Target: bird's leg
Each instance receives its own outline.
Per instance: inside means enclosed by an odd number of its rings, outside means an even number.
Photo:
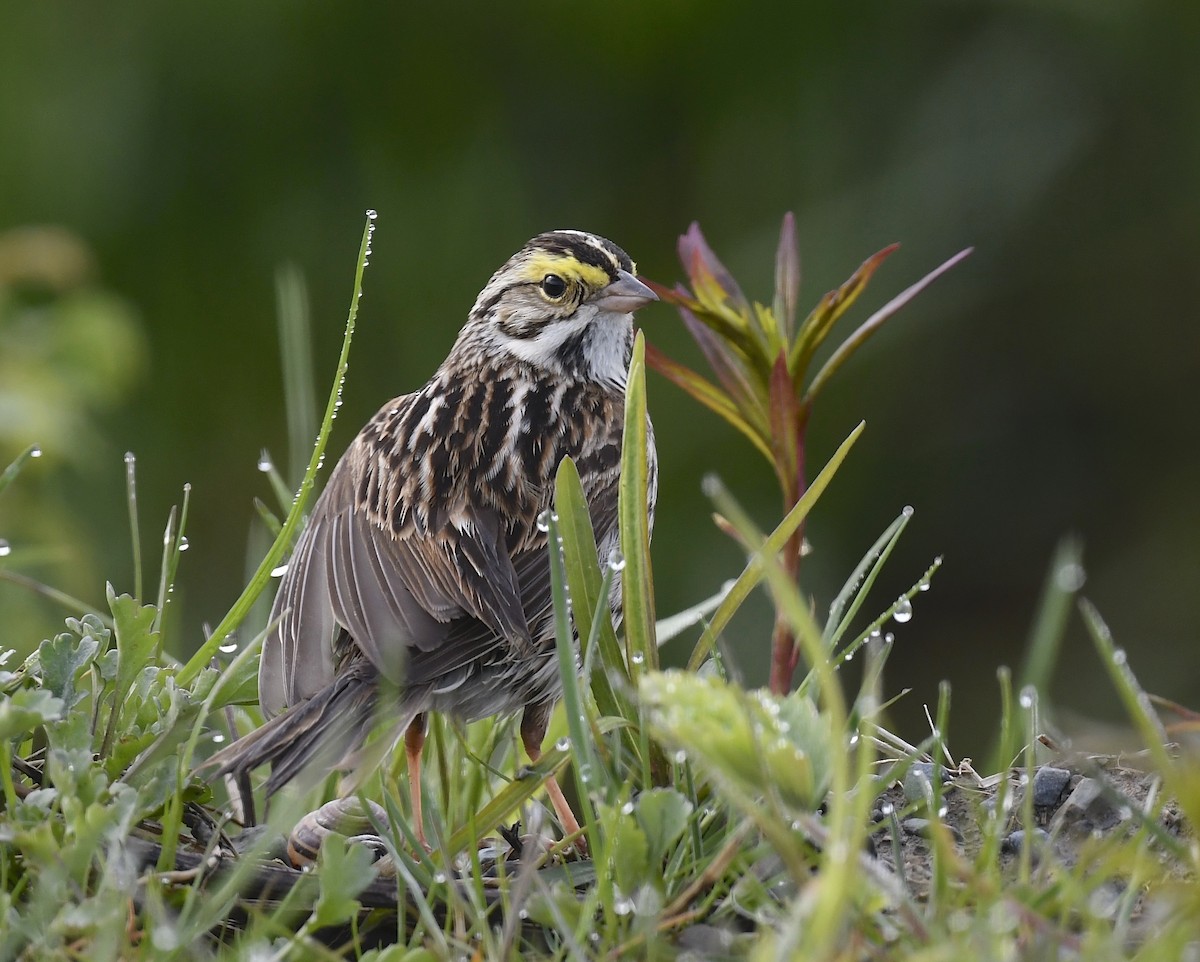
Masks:
[[[562,791],[555,775],[551,774],[545,782],[545,787],[565,836],[578,835],[574,846],[582,854],[587,854],[587,845],[578,821]],[[542,744],[549,717],[549,705],[545,708],[529,706],[523,713],[521,725],[521,736],[524,747],[531,761],[535,764],[542,756]]]
[[[404,737],[412,814],[417,838],[423,849],[431,850],[425,835],[423,820],[421,783],[420,778],[421,758],[427,732],[427,718],[425,713],[417,714],[407,729]]]

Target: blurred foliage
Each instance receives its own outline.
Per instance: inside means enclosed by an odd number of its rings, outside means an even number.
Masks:
[[[996,707],[989,693],[993,664],[1017,658],[1051,546],[1069,529],[1085,540],[1091,589],[1120,636],[1138,639],[1146,685],[1182,701],[1200,701],[1200,599],[1190,586],[1200,563],[1200,447],[1186,438],[1200,418],[1192,315],[1199,299],[1200,121],[1193,97],[1195,5],[1173,0],[1136,3],[1012,2],[731,5],[712,1],[547,8],[523,1],[498,5],[260,3],[168,8],[138,0],[115,8],[70,4],[7,4],[0,36],[0,228],[58,224],[92,249],[95,283],[137,310],[150,364],[122,402],[86,415],[95,456],[86,465],[52,470],[79,447],[53,449],[0,500],[0,534],[16,546],[5,562],[101,604],[95,556],[122,591],[133,587],[120,453],[137,451],[144,532],[158,531],[184,482],[193,483],[191,537],[177,595],[190,648],[245,584],[241,561],[254,496],[270,496],[255,463],[263,446],[288,463],[272,289],[277,265],[294,262],[308,280],[318,385],[333,371],[348,285],[343,266],[369,206],[380,210],[374,274],[368,277],[357,354],[330,454],[388,397],[417,387],[442,359],[484,279],[528,237],[545,228],[579,225],[614,238],[651,278],[674,278],[673,237],[698,219],[746,290],[767,290],[779,211],[795,210],[808,289],[832,289],[872,250],[903,242],[860,303],[866,317],[904,279],[969,243],[977,254],[868,345],[826,393],[808,444],[820,462],[861,418],[870,425],[855,462],[806,529],[815,549],[805,585],[822,605],[880,528],[907,503],[917,508],[897,571],[945,553],[943,576],[898,633],[893,681],[915,691],[897,710],[914,728],[943,674],[960,690],[960,732],[985,730]],[[739,550],[708,524],[698,478],[715,469],[766,528],[778,512],[773,477],[733,431],[652,376],[648,387],[662,464],[655,565],[659,606],[673,612],[714,591]],[[1077,626],[1065,640],[1062,692],[1078,711],[1112,710]],[[739,665],[749,678],[765,678],[771,614],[763,601],[735,624]],[[653,342],[687,364],[702,360],[668,309],[642,313]],[[61,526],[33,539],[22,529],[35,501]],[[11,642],[25,646],[56,633],[56,615]],[[6,613],[24,595],[0,583]]]
[[[121,511],[121,503],[94,504],[79,496],[79,484],[94,476],[107,459],[115,470],[114,446],[103,425],[105,417],[125,403],[147,367],[146,341],[133,305],[104,286],[97,276],[94,254],[82,238],[58,226],[15,228],[0,234],[0,462],[7,464],[23,450],[33,447],[39,460],[27,464],[19,481],[9,486],[0,502],[0,537],[9,549],[0,556],[0,575],[5,568],[49,581],[54,587],[94,597],[102,583],[99,565],[111,559],[106,546],[89,544],[83,532],[88,511]],[[4,612],[4,641],[27,653],[64,615],[29,591],[1,584]]]

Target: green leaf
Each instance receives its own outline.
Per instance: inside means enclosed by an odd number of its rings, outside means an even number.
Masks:
[[[348,842],[344,837],[335,833],[326,837],[322,842],[319,854],[319,894],[310,919],[312,927],[319,928],[346,923],[356,916],[362,906],[355,896],[370,884],[375,874],[373,867],[374,857],[364,846]]]
[[[615,883],[626,896],[630,895],[646,882],[650,870],[649,849],[646,835],[632,815],[627,815],[617,810],[610,848]]]
[[[642,671],[657,667],[658,655],[654,632],[655,622],[653,583],[649,551],[650,533],[648,512],[649,494],[649,464],[648,459],[649,425],[646,408],[645,379],[645,342],[640,330],[635,340],[626,389],[621,476],[619,486],[620,545],[625,564],[623,575],[624,624],[631,679],[635,680]]]
[[[122,711],[127,707],[127,696],[136,678],[157,651],[159,635],[153,628],[156,616],[155,606],[142,606],[129,594],[118,596],[110,583],[105,588],[114,620],[116,667],[113,698],[108,722],[99,755],[107,756],[111,749]]]
[[[822,801],[830,783],[832,738],[828,723],[821,717],[812,701],[798,691],[780,699],[764,691],[746,692],[720,678],[673,670],[646,674],[638,689],[650,713],[651,728],[669,745],[685,752],[696,768],[713,781],[733,790],[737,798],[770,794],[794,812],[814,810]]]
[[[81,637],[65,632],[43,641],[38,648],[38,659],[42,672],[42,685],[62,701],[67,709],[74,707],[87,694],[76,691],[74,681],[79,672],[93,661],[100,647],[100,641],[88,633]]]
[[[693,809],[692,803],[680,792],[672,788],[654,788],[643,791],[637,798],[636,814],[638,822],[646,836],[650,858],[656,861],[662,859],[687,828],[687,821]]]
[[[29,461],[41,453],[38,445],[31,445],[22,452],[14,461],[10,463],[0,475],[0,494],[10,485]]]
[[[0,700],[0,740],[6,740],[26,735],[35,728],[59,720],[64,714],[64,701],[45,689],[31,689],[27,688],[18,690],[11,695]]]
[[[633,724],[637,723],[637,711],[629,696],[631,685],[628,668],[612,623],[608,599],[601,596],[604,579],[599,568],[598,553],[584,491],[574,462],[567,457],[560,465],[556,478],[555,505],[574,617],[577,632],[582,644],[596,632],[601,664],[599,670],[591,671],[590,684],[597,706],[602,714],[617,717]],[[622,727],[622,739],[632,758],[641,760],[640,745],[629,725]]]
[[[806,491],[777,527],[764,541],[760,549],[751,559],[715,612],[707,628],[698,641],[688,662],[688,669],[695,671],[708,656],[721,633],[744,601],[764,577],[763,555],[776,555],[800,526],[826,488],[865,427],[865,423],[861,421],[837,450]]]
[[[371,238],[373,234],[375,215],[371,211],[361,239],[352,299],[347,319],[341,352],[325,413],[305,474],[280,532],[242,593],[229,611],[191,658],[179,671],[178,680],[182,687],[188,686],[245,618],[270,581],[270,574],[279,564],[300,528],[308,500],[313,490],[317,473],[323,461],[325,448],[340,399],[348,363],[348,357],[356,322],[363,277]]]

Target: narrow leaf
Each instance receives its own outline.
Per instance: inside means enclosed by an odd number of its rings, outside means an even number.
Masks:
[[[804,403],[810,405],[829,379],[872,334],[933,281],[965,259],[974,249],[967,248],[955,255],[890,301],[877,311],[840,345],[813,379],[804,397]]]
[[[774,315],[782,325],[787,341],[791,342],[795,329],[796,315],[801,279],[801,271],[794,216],[790,211],[785,213],[781,227],[779,244],[777,249],[775,265],[775,286]]]
[[[10,463],[0,475],[0,493],[13,481],[28,462],[42,453],[38,445],[31,445],[22,452],[14,461]]]
[[[860,422],[830,459],[800,499],[771,534],[765,540],[759,553],[750,560],[719,607],[694,649],[688,663],[689,670],[696,670],[708,656],[720,635],[741,605],[765,575],[761,556],[778,554],[803,522],[830,482],[852,447],[864,429],[866,423]]]
[[[686,233],[680,237],[678,245],[679,256],[699,300],[708,308],[727,315],[732,319],[749,320],[750,306],[736,281],[708,245],[697,222],[693,222]]]
[[[817,306],[803,322],[789,358],[789,368],[798,387],[815,352],[824,341],[833,325],[855,301],[883,261],[897,249],[899,245],[893,244],[868,258],[838,289],[826,293]]]
[[[240,596],[209,637],[179,671],[178,684],[186,687],[208,663],[228,637],[241,623],[270,581],[270,574],[279,564],[300,528],[305,508],[315,486],[316,475],[323,461],[325,448],[340,399],[348,362],[349,352],[355,326],[370,242],[374,230],[375,214],[371,211],[361,239],[351,304],[348,314],[341,352],[325,413],[306,472],[281,531]]]
[[[761,434],[748,422],[730,399],[715,385],[694,371],[668,357],[650,343],[646,344],[646,360],[649,366],[682,389],[694,399],[720,416],[749,439],[768,460],[773,460],[772,452]]]
[[[596,611],[609,611],[600,596],[603,579],[598,562],[598,552],[585,496],[576,466],[570,458],[565,458],[559,467],[555,487],[555,510],[557,514],[576,629],[579,639],[587,639],[594,629]],[[592,689],[601,713],[636,721],[636,713],[627,694],[629,676],[611,618],[600,616],[598,642],[603,669],[592,674]],[[629,747],[636,752],[636,739],[629,738]],[[611,679],[615,677],[621,682],[614,688]]]
[[[625,563],[623,578],[624,624],[631,679],[635,682],[644,671],[657,667],[653,583],[649,552],[650,536],[648,509],[649,499],[648,423],[645,390],[645,340],[640,331],[636,337],[627,381],[623,435],[622,467],[619,486],[620,544]]]

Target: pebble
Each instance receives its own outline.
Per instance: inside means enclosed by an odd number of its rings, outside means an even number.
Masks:
[[[937,777],[944,784],[949,778],[945,767],[929,762],[914,763],[905,774],[903,782],[903,791],[906,801],[910,803],[925,803],[931,801],[933,797],[933,778]]]
[[[1107,830],[1129,816],[1122,813],[1104,793],[1103,785],[1096,778],[1084,777],[1078,783],[1070,795],[1054,815],[1051,826],[1051,831],[1069,830],[1076,833],[1089,833],[1096,829]]]
[[[1022,829],[1014,830],[1002,840],[1001,851],[1006,853],[1019,854],[1028,840],[1032,840],[1031,849],[1032,860],[1035,865],[1039,861],[1042,849],[1049,838],[1049,834],[1041,828],[1035,828],[1028,832]]]
[[[1068,791],[1072,777],[1072,773],[1065,769],[1044,765],[1036,771],[1033,781],[1033,803],[1036,808],[1043,809],[1055,809],[1060,805]]]

